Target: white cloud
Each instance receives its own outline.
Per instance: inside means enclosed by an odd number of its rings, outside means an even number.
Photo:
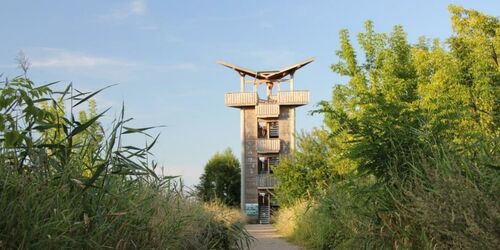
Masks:
[[[121,19],[133,16],[143,15],[147,10],[146,0],[131,0],[128,4],[120,6],[116,9],[105,15],[102,17],[116,19]]]
[[[170,62],[157,64],[145,61],[136,61],[121,57],[111,57],[100,55],[85,53],[78,51],[73,51],[57,48],[31,48],[26,50],[29,57],[30,68],[42,70],[59,69],[65,69],[75,71],[93,72],[94,75],[104,73],[109,76],[115,73],[118,75],[128,75],[124,72],[179,72],[183,71],[185,72],[196,71],[198,68],[194,62],[184,61],[186,62]],[[14,69],[18,66],[15,64],[4,64],[0,63],[0,69]]]
[[[132,14],[141,15],[145,13],[146,9],[146,7],[145,0],[134,0],[129,4],[128,8],[130,13]]]
[[[31,62],[31,66],[34,68],[79,68],[86,67],[111,66],[131,66],[135,64],[124,60],[113,58],[90,55],[77,52],[73,52],[59,49],[43,49],[48,54],[38,57],[32,57]]]

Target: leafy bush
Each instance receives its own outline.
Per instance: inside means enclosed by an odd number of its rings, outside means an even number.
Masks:
[[[296,214],[296,228],[290,238],[310,249],[356,249],[360,248],[379,249],[392,248],[415,249],[454,249],[458,248],[471,249],[495,249],[500,242],[497,236],[500,230],[499,173],[493,169],[471,168],[466,160],[446,150],[432,155],[419,155],[414,162],[407,163],[413,166],[410,176],[403,178],[395,167],[389,166],[389,174],[394,176],[391,182],[378,182],[373,176],[361,175],[352,176],[348,181],[333,183],[327,195],[318,200],[308,212]]]

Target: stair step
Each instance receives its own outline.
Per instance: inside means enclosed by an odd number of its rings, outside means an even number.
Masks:
[[[266,205],[259,207],[259,218],[260,224],[269,224],[270,220],[270,210],[269,206],[264,206]]]

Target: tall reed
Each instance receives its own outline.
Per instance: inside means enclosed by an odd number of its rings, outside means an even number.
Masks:
[[[147,132],[155,127],[135,128],[129,125],[132,120],[125,117],[124,107],[109,129],[104,129],[100,122],[107,111],[92,115],[86,119],[78,119],[74,112],[106,88],[93,92],[82,92],[69,85],[62,91],[53,91],[54,83],[37,87],[26,75],[1,82],[0,95],[0,209],[0,249],[59,249],[63,248],[90,249],[196,249],[200,248],[221,249],[243,248],[248,245],[248,236],[242,226],[242,221],[236,218],[223,220],[218,215],[190,197],[183,191],[181,182],[174,176],[158,176],[155,171],[157,165],[153,160],[150,151],[157,141],[159,136],[152,136]],[[125,145],[125,137],[139,135],[150,138],[146,146]],[[69,115],[63,106],[69,104]]]

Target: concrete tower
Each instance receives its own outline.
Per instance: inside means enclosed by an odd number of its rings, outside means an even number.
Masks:
[[[272,177],[273,170],[278,163],[281,156],[288,154],[295,148],[295,108],[307,104],[309,100],[309,91],[294,90],[294,75],[297,70],[313,61],[313,59],[309,59],[281,70],[267,71],[255,71],[220,61],[218,63],[234,70],[240,75],[240,92],[225,93],[225,106],[240,108],[241,148],[241,208],[251,221],[265,224],[269,223],[271,215],[279,206],[273,196],[273,190],[277,180]],[[246,91],[246,84],[252,85],[251,91]]]

